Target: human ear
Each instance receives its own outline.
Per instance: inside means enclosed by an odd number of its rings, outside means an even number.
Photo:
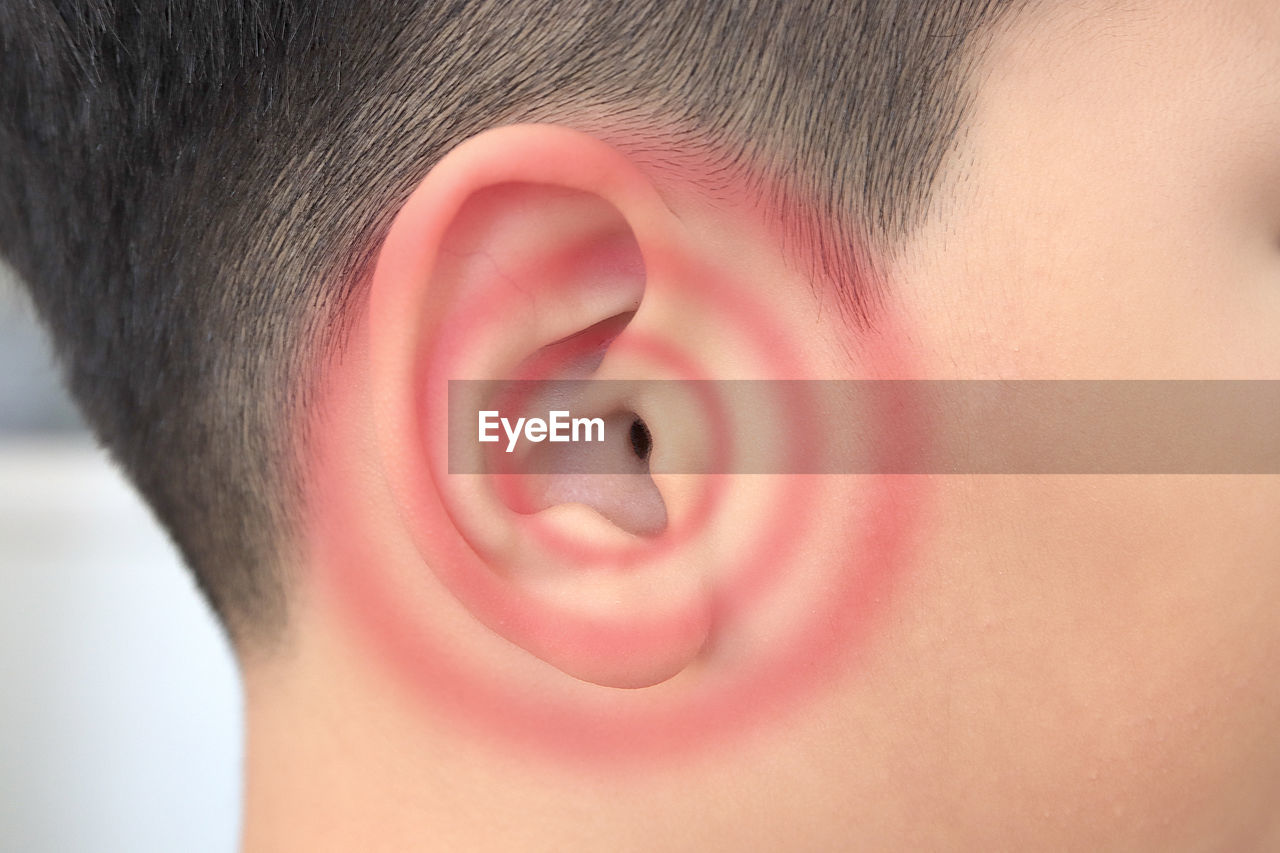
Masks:
[[[665,681],[695,664],[713,633],[714,584],[706,569],[713,543],[688,525],[699,504],[689,477],[653,473],[652,461],[694,458],[707,448],[681,405],[658,405],[628,381],[688,378],[653,342],[679,337],[688,317],[680,305],[681,267],[667,260],[681,251],[678,221],[648,176],[631,159],[593,137],[566,129],[533,125],[503,127],[475,137],[445,156],[419,185],[393,220],[372,278],[368,309],[370,376],[377,457],[398,504],[399,520],[421,557],[470,616],[524,651],[578,680],[613,687],[644,687]],[[581,400],[575,415],[601,418],[605,433],[600,445],[534,446],[510,457],[487,453],[469,473],[450,473],[449,432],[450,380],[612,380]],[[545,399],[523,400],[530,415]]]

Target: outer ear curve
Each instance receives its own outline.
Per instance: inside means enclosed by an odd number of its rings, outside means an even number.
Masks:
[[[645,257],[646,280],[661,280],[660,257],[651,257],[644,247],[672,245],[674,217],[649,179],[624,155],[593,137],[561,127],[518,125],[495,129],[468,140],[444,157],[417,187],[394,220],[379,255],[369,296],[369,338],[374,425],[383,467],[404,527],[416,544],[424,562],[475,617],[508,640],[565,673],[588,682],[613,687],[643,687],[664,681],[689,667],[706,644],[712,628],[712,596],[698,576],[699,566],[689,552],[664,557],[667,565],[652,578],[642,573],[602,574],[598,566],[580,580],[588,598],[611,605],[575,608],[573,596],[553,602],[508,567],[491,565],[467,538],[466,521],[452,511],[441,471],[434,471],[424,440],[424,412],[433,411],[420,397],[422,354],[432,350],[433,323],[458,295],[434,277],[449,230],[468,202],[482,190],[505,184],[536,184],[588,193],[608,203],[622,216]],[[577,583],[570,572],[561,571],[558,582]],[[573,514],[578,508],[561,506],[556,515]]]

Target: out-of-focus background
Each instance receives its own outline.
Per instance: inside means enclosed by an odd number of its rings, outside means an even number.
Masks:
[[[8,270],[0,266],[0,851],[92,853],[230,853],[237,848],[240,815],[242,730],[240,686],[230,650],[169,541],[107,457],[97,448],[61,388],[50,351],[29,304]]]

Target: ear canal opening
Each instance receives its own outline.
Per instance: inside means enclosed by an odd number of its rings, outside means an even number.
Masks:
[[[652,451],[652,437],[649,429],[641,417],[636,416],[632,421],[629,431],[629,437],[633,451],[638,459],[647,463]]]
[[[587,505],[622,530],[637,536],[658,536],[668,526],[665,503],[650,474],[649,463],[654,441],[649,427],[637,413],[620,405],[609,411],[572,411],[574,404],[558,397],[556,381],[588,379],[599,367],[611,343],[622,333],[636,312],[626,310],[544,346],[518,366],[515,376],[548,381],[546,399],[537,393],[524,403],[518,415],[549,419],[553,409],[568,409],[573,419],[583,419],[581,433],[575,423],[565,430],[574,440],[564,441],[542,440],[523,441],[509,457],[494,449],[498,470],[518,475],[514,489],[506,490],[502,498],[510,510],[528,516],[562,504]]]
[[[667,528],[666,505],[648,470],[653,441],[650,431],[642,418],[632,411],[618,411],[598,417],[603,425],[601,440],[560,443],[542,442],[529,446],[519,460],[519,500],[508,502],[509,509],[522,514],[533,514],[560,504],[580,504],[590,507],[619,528],[635,536],[657,536]]]

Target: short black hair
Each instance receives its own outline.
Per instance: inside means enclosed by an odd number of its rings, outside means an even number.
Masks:
[[[559,122],[591,132],[621,127],[659,130],[682,145],[706,146],[733,165],[813,200],[816,214],[850,239],[824,241],[825,273],[868,260],[850,256],[856,245],[886,252],[920,223],[965,115],[967,83],[984,36],[1019,0],[616,0],[596,3],[579,0],[93,0],[5,0],[0,6],[0,250],[24,282],[52,338],[70,390],[99,438],[147,499],[235,640],[271,631],[283,624],[288,561],[301,503],[300,461],[314,364],[340,343],[339,331],[391,218],[421,177],[451,146],[491,126],[524,121]],[[864,316],[868,293],[846,293],[854,317]]]

